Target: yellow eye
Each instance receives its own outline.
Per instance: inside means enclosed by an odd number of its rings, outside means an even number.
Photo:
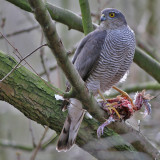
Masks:
[[[115,17],[115,13],[114,12],[110,12],[112,13],[109,13],[109,15],[111,18]]]

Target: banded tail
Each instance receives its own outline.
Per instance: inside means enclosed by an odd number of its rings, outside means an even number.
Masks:
[[[75,142],[77,135],[79,129],[85,113],[85,110],[83,110],[81,102],[79,100],[72,98],[70,100],[70,105],[68,107],[68,115],[65,121],[63,128],[59,137],[58,143],[57,144],[57,148],[56,148],[59,152],[61,151],[65,151],[65,152],[71,148]]]

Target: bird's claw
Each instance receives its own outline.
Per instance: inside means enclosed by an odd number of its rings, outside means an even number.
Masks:
[[[111,114],[113,109],[114,113],[115,112],[119,119],[121,118],[119,113],[118,112],[113,106],[109,106],[108,108]]]
[[[101,136],[102,135],[103,135],[104,128],[112,122],[116,121],[115,120],[111,115],[108,119],[109,120],[107,120],[100,126],[99,127],[97,130],[97,137],[100,138]]]
[[[104,127],[108,125],[112,122],[120,120],[124,120],[128,119],[132,116],[134,112],[140,110],[144,104],[145,108],[144,116],[151,114],[151,105],[149,102],[150,100],[154,98],[155,97],[150,96],[149,94],[145,94],[145,91],[143,91],[139,93],[137,92],[135,96],[134,101],[127,98],[121,95],[122,96],[118,96],[115,98],[110,99],[103,101],[99,101],[103,109],[103,110],[107,111],[108,115],[109,115],[109,119],[107,120],[98,128],[97,133],[98,138],[100,138],[101,135],[103,135]],[[132,101],[134,105],[134,107],[133,108]],[[119,119],[117,119],[117,115],[118,117]]]
[[[116,90],[120,93],[121,93],[121,97],[124,97],[130,101],[133,108],[135,107],[132,99],[126,92],[120,89],[115,86],[111,87]]]

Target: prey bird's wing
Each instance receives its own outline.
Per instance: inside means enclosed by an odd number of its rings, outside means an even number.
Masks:
[[[104,43],[107,32],[103,30],[104,31],[96,30],[86,36],[80,43],[80,44],[77,49],[75,53],[74,57],[72,61],[76,69],[77,70],[84,81],[88,78],[93,69],[96,65],[100,56],[100,54],[103,44]]]

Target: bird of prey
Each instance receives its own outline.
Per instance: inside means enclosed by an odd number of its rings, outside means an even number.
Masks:
[[[104,92],[114,86],[125,74],[128,70],[133,60],[135,49],[135,37],[134,33],[128,25],[124,16],[119,10],[111,8],[107,8],[102,11],[101,18],[101,22],[98,28],[94,31],[87,35],[80,43],[75,53],[74,57],[72,61],[76,69],[83,80],[84,80],[89,91],[95,95],[99,93]],[[81,102],[77,99],[71,98],[70,101],[70,105],[68,105],[68,115],[66,119],[61,133],[57,145],[57,151],[66,151],[70,149],[73,145],[75,141],[84,113]]]

